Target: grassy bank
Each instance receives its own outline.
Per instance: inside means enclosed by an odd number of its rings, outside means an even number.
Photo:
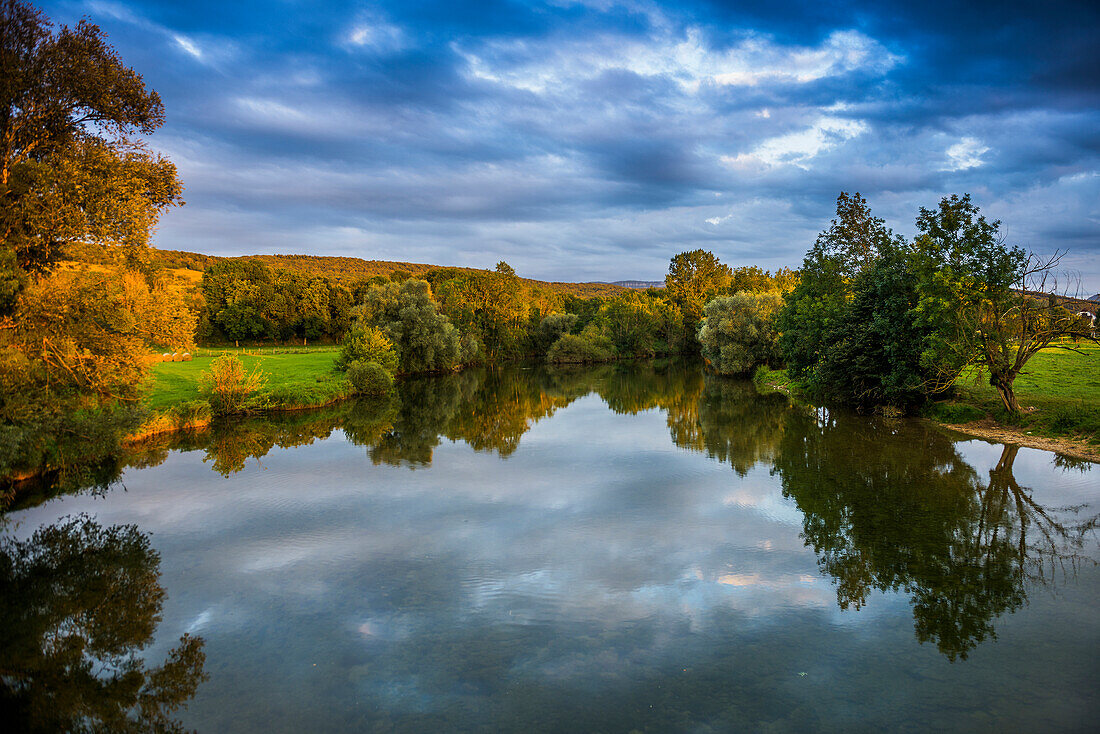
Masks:
[[[987,376],[974,369],[963,374],[956,383],[956,396],[951,400],[935,403],[928,408],[927,416],[940,422],[957,424],[985,420],[1028,434],[1042,436],[1075,438],[1100,446],[1100,347],[1093,345],[1078,345],[1079,353],[1053,348],[1046,349],[1032,357],[1023,373],[1016,380],[1014,386],[1022,411],[1018,416],[1010,415],[1003,407],[996,391],[988,383]]]
[[[343,374],[336,371],[334,366],[338,351],[335,347],[258,348],[198,349],[190,362],[159,362],[152,365],[150,390],[145,401],[154,414],[129,440],[136,440],[179,429],[205,425],[211,419],[209,407],[200,394],[200,377],[204,371],[209,371],[212,360],[227,353],[237,355],[249,373],[258,367],[266,378],[261,389],[248,398],[245,406],[248,411],[290,410],[323,406],[350,395],[350,386]]]
[[[1033,436],[1078,441],[1090,455],[1100,448],[1100,347],[1093,345],[1077,345],[1078,353],[1051,347],[1035,355],[1027,364],[1026,371],[1016,379],[1014,387],[1023,410],[1019,416],[1011,416],[1003,407],[996,391],[988,383],[988,376],[975,369],[967,370],[956,383],[952,398],[928,404],[923,415],[940,423],[953,425],[972,432],[1002,437],[1011,436],[1022,442]],[[762,367],[753,378],[760,390],[781,392],[797,400],[806,400],[797,383],[789,378],[785,370],[769,370]]]

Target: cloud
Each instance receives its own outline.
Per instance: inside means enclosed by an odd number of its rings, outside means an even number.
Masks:
[[[951,171],[958,171],[977,167],[983,165],[982,155],[990,150],[977,139],[972,137],[965,137],[946,149],[947,162],[942,170]]]
[[[831,150],[846,141],[859,136],[870,128],[862,121],[823,116],[807,128],[763,141],[751,153],[734,156],[722,156],[721,161],[730,167],[748,169],[764,166],[775,166],[789,164],[806,170],[811,160],[823,152]]]
[[[902,60],[856,30],[836,31],[816,47],[789,47],[776,44],[768,38],[752,35],[725,49],[710,48],[699,28],[690,27],[680,35],[663,34],[638,40],[608,33],[591,38],[552,38],[535,43],[525,40],[484,43],[478,51],[468,50],[458,43],[452,44],[455,51],[466,60],[470,74],[477,78],[539,94],[566,93],[570,87],[614,69],[645,77],[662,77],[672,80],[685,92],[696,93],[704,86],[731,87],[753,87],[768,83],[806,83],[859,70],[882,75]]]
[[[917,210],[948,194],[966,192],[1031,241],[1073,249],[1088,288],[1100,290],[1100,229],[1088,185],[1069,185],[1070,178],[1100,170],[1100,82],[1091,60],[1100,42],[1096,9],[1050,6],[1040,13],[998,6],[998,31],[988,32],[988,9],[934,1],[919,8],[898,2],[867,8],[786,0],[755,6],[621,1],[409,3],[381,0],[368,9],[337,3],[272,6],[247,0],[204,10],[152,0],[99,0],[75,5],[57,0],[44,8],[57,21],[71,23],[86,13],[165,101],[167,124],[149,143],[171,155],[185,181],[189,206],[164,216],[155,241],[162,246],[230,254],[267,248],[468,265],[506,259],[525,275],[561,279],[659,278],[676,252],[703,246],[730,262],[758,256],[761,266],[797,265],[818,231],[827,226],[839,190],[859,190],[896,231],[911,235]]]

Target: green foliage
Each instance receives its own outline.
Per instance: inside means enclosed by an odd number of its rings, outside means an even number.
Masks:
[[[587,336],[570,334],[563,334],[549,349],[546,356],[546,361],[552,363],[591,363],[609,361],[613,356],[611,350],[591,335]]]
[[[815,243],[804,259],[798,284],[786,297],[784,306],[776,321],[781,334],[780,347],[791,376],[797,379],[814,379],[814,373],[824,356],[836,343],[834,331],[843,319],[852,295],[852,283],[863,269],[872,264],[885,246],[903,246],[884,225],[883,220],[873,217],[865,201],[858,192],[852,195],[842,192],[837,199],[837,217],[828,229],[819,234]]]
[[[377,328],[357,324],[349,329],[342,342],[340,352],[336,362],[336,369],[346,372],[354,362],[374,362],[391,374],[396,372],[398,364],[397,355],[390,340]]]
[[[917,221],[917,288],[920,299],[918,312],[931,332],[921,362],[936,375],[936,386],[945,390],[968,363],[984,367],[1007,412],[1017,415],[1021,410],[1012,385],[1028,361],[1042,349],[1062,336],[1089,337],[1089,327],[1059,303],[1053,271],[1057,267],[1060,255],[1043,260],[1017,247],[1007,247],[999,236],[999,222],[987,222],[967,195],[961,196],[944,197],[936,210],[922,209]]]
[[[852,282],[850,300],[837,315],[830,332],[832,343],[823,351],[809,382],[816,395],[827,400],[866,409],[884,405],[908,412],[923,403],[929,391],[930,373],[923,367],[922,352],[929,335],[928,327],[920,322],[915,311],[917,301],[911,251],[888,242],[879,247],[879,256],[856,275]]]
[[[478,338],[488,359],[495,360],[520,356],[529,350],[527,327],[529,310],[532,304],[531,294],[508,264],[501,262],[495,272],[448,269],[433,273],[432,288],[441,310],[462,333]]]
[[[917,300],[912,250],[900,237],[895,237],[880,219],[873,217],[863,198],[842,192],[837,201],[837,218],[820,235],[803,262],[799,284],[788,294],[777,318],[781,351],[791,377],[804,383],[810,392],[821,399],[866,409],[886,405],[908,410],[922,403],[929,389],[929,373],[922,364],[922,352],[931,327],[920,322],[915,312]]]
[[[943,423],[956,424],[966,423],[984,418],[986,414],[982,409],[963,403],[943,402],[933,402],[929,404],[922,414],[926,417]]]
[[[720,262],[718,258],[708,251],[699,249],[681,253],[671,259],[669,270],[665,280],[667,294],[670,300],[680,308],[685,322],[693,331],[702,314],[704,305],[714,297],[727,291],[731,283],[732,273],[728,266]]]
[[[152,643],[165,595],[159,583],[159,557],[145,534],[132,525],[105,527],[83,515],[38,528],[29,539],[19,540],[8,534],[0,539],[0,643],[0,701],[6,726],[14,731],[183,732],[171,714],[186,703],[204,677],[203,639],[183,635],[161,666],[149,667],[141,651]]]
[[[261,370],[257,368],[247,374],[240,359],[232,355],[226,355],[215,359],[210,363],[210,372],[203,372],[199,381],[200,393],[208,402],[214,415],[221,416],[241,412],[245,409],[245,402],[248,397],[263,387],[265,379]]]
[[[423,280],[407,279],[399,286],[394,283],[373,286],[367,290],[358,312],[363,324],[379,328],[396,347],[398,354],[398,369],[404,373],[450,370],[461,364],[463,359],[474,355],[466,353],[459,334],[446,316],[440,313],[432,298],[429,284]]]
[[[769,271],[761,269],[757,266],[742,266],[732,270],[731,282],[727,290],[732,293],[747,291],[753,292],[773,290],[781,292],[787,292],[794,288],[799,279],[799,273],[788,268],[779,268],[774,275]]]
[[[376,362],[359,360],[352,363],[347,370],[348,379],[356,394],[374,396],[386,394],[393,387],[393,377],[383,366]]]
[[[551,313],[544,317],[540,323],[534,339],[536,351],[541,354],[545,354],[553,343],[557,341],[561,336],[570,332],[579,319],[575,313]]]
[[[782,295],[775,291],[743,292],[714,299],[706,305],[698,336],[704,358],[718,374],[731,374],[748,375],[759,365],[775,365],[779,362],[778,334],[775,328],[775,317],[783,303]]]

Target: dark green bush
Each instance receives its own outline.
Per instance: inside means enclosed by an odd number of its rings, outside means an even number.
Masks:
[[[592,342],[581,336],[570,334],[563,334],[548,350],[546,358],[549,363],[579,363],[604,362],[612,359],[611,351],[600,345]]]
[[[355,361],[351,364],[347,371],[348,378],[355,392],[361,395],[384,395],[392,388],[393,380],[391,375],[386,369],[376,362]]]

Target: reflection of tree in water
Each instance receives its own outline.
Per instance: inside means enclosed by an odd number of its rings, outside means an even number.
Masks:
[[[135,732],[183,730],[170,716],[191,697],[204,677],[203,640],[184,635],[162,666],[147,668],[138,653],[152,641],[165,595],[159,584],[159,556],[136,526],[103,527],[84,515],[41,528],[24,542],[7,535],[0,540],[0,718],[11,732]]]
[[[703,452],[721,462],[730,464],[739,475],[744,476],[756,463],[772,460],[778,448],[790,408],[787,398],[778,394],[759,395],[752,382],[697,373],[698,381],[682,385],[677,398],[667,403],[668,423],[673,440],[678,446]]]
[[[383,431],[375,443],[369,444],[368,453],[375,464],[422,466],[430,465],[434,448],[439,445],[441,434],[460,404],[470,396],[480,379],[473,369],[464,372],[445,376],[412,378],[403,381],[398,385],[399,407],[390,431]]]
[[[260,459],[276,447],[289,448],[312,444],[316,439],[328,437],[339,425],[343,411],[326,411],[297,412],[245,420],[227,421],[214,426],[210,431],[200,434],[201,446],[206,452],[205,462],[212,462],[213,469],[224,476],[241,471],[249,458]]]
[[[1008,446],[986,482],[959,456],[952,441],[938,433],[914,425],[823,414],[814,417],[791,414],[774,467],[782,477],[784,495],[794,500],[804,515],[803,538],[817,553],[822,571],[835,579],[839,606],[861,608],[871,590],[904,591],[911,596],[917,636],[922,642],[932,640],[949,659],[966,658],[968,651],[994,633],[993,620],[1026,602],[1025,580],[1041,581],[1043,567],[1069,562],[1074,568],[1087,533],[1096,525],[1096,517],[1070,524],[1054,518],[1055,511],[1076,516],[1081,508],[1043,509],[1015,480],[1011,472],[1017,449]]]
[[[465,441],[474,451],[496,451],[502,458],[511,455],[518,448],[521,437],[538,421],[553,414],[556,410],[569,404],[573,398],[551,394],[544,390],[535,371],[514,369],[487,371],[470,398],[462,401],[443,430],[448,439]]]

